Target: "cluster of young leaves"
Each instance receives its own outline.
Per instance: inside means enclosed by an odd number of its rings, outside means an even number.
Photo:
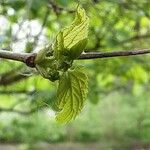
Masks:
[[[59,122],[64,123],[68,122],[76,117],[82,109],[84,105],[84,102],[86,98],[88,86],[88,78],[85,71],[83,67],[77,67],[72,66],[74,60],[80,56],[80,55],[83,51],[87,43],[88,32],[89,20],[86,14],[84,9],[80,6],[78,6],[77,9],[76,16],[73,22],[70,26],[63,29],[57,34],[54,44],[51,45],[40,51],[37,56],[35,63],[36,63],[36,67],[40,74],[45,78],[49,79],[50,81],[54,81],[59,80],[58,92],[57,93],[57,98],[55,101],[55,107],[56,107],[58,111],[57,110],[56,120]]]

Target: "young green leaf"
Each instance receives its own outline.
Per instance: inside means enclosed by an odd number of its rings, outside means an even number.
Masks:
[[[88,79],[84,69],[78,67],[70,69],[72,65],[74,59],[78,57],[81,54],[85,47],[87,42],[88,30],[89,20],[85,13],[85,10],[79,6],[78,6],[76,15],[75,19],[72,24],[68,27],[60,31],[57,36],[54,45],[51,46],[51,45],[45,48],[38,53],[35,61],[36,65],[36,67],[39,72],[43,77],[53,81],[59,80],[59,84],[56,101],[54,102],[54,106],[58,112],[56,118],[58,122],[64,123],[68,122],[73,119],[79,114],[83,107],[87,95],[88,87]]]
[[[81,54],[85,47],[87,42],[88,30],[89,21],[88,17],[87,17],[84,9],[79,6],[78,5],[75,19],[73,22],[70,26],[60,31],[56,37],[54,44],[48,46],[38,52],[35,62],[36,66],[36,68],[43,77],[52,81],[60,80],[59,79],[59,75],[60,77],[61,72],[67,71],[72,65],[74,59],[76,58]]]
[[[82,109],[84,105],[85,100],[87,95],[88,87],[88,78],[83,68],[76,68],[72,70],[68,70],[67,72],[64,72],[60,79],[59,84],[57,95],[56,105],[60,111],[57,113],[56,120],[61,123],[66,123],[70,121],[71,119],[75,119],[75,117],[79,114]]]
[[[89,20],[89,19],[86,14],[84,9],[80,6],[78,6],[75,19],[72,24],[68,27],[65,28],[60,31],[56,37],[56,39],[54,45],[53,44],[54,55],[56,58],[57,59],[61,59],[62,55],[68,56],[70,60],[71,59],[72,60],[78,57],[83,51],[87,43],[88,32]]]

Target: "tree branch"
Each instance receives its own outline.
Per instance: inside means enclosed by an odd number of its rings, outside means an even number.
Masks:
[[[12,94],[19,95],[19,94],[32,95],[36,93],[36,91],[35,90],[31,91],[23,90],[18,91],[20,90],[17,91],[15,90],[6,91],[8,90],[0,90],[0,95],[14,95]],[[38,90],[38,92],[39,92],[39,91]],[[40,90],[40,92],[41,92],[41,91]]]
[[[136,40],[149,39],[150,38],[150,34],[146,34],[144,35],[137,35],[132,37],[119,42],[118,44],[120,45],[123,44],[130,42],[136,41]]]
[[[35,113],[38,109],[39,108],[34,108],[28,111],[14,110],[16,109],[10,108],[1,108],[0,106],[0,113],[3,112],[10,112],[17,113],[23,115],[29,115]]]
[[[26,64],[27,66],[31,67],[35,67],[34,61],[36,57],[36,53],[18,53],[10,51],[4,50],[0,50],[0,58],[8,59],[22,62]]]
[[[92,52],[82,53],[78,59],[91,59],[104,58],[119,57],[128,56],[137,55],[141,55],[150,53],[150,49],[141,49],[139,50],[129,50],[131,51],[124,50],[120,51],[106,52]],[[37,54],[35,53],[17,53],[4,50],[0,50],[0,58],[8,59],[22,62],[26,64],[27,66],[31,67],[35,67],[34,61],[36,57]]]
[[[143,49],[139,50],[129,50],[131,51],[124,50],[120,51],[106,52],[94,52],[82,53],[79,58],[80,59],[91,59],[104,58],[119,57],[128,56],[137,55],[141,55],[150,53],[150,49]]]
[[[128,56],[135,55],[139,55],[146,54],[150,53],[150,49],[142,49],[140,50],[134,50],[128,51],[126,50],[122,51],[104,52],[94,52],[82,53],[78,59],[82,60],[91,59],[98,59],[116,57]],[[31,67],[35,67],[34,60],[36,58],[36,54],[30,53],[15,53],[8,51],[4,50],[0,50],[0,58],[8,59],[13,60],[24,62],[26,64]],[[24,76],[20,74],[16,73],[13,76],[11,72],[9,72],[7,73],[2,75],[0,79],[0,85],[6,86],[7,85],[11,84],[20,80],[27,78],[29,76]],[[8,75],[11,74],[11,76]]]
[[[53,9],[54,12],[58,15],[59,14],[63,11],[65,11],[69,13],[74,13],[75,11],[74,10],[70,10],[60,6],[56,4],[57,3],[53,0],[49,0],[49,2],[48,7]]]
[[[0,58],[2,58],[14,60],[18,61],[25,62],[27,58],[29,55],[26,53],[17,53],[5,50],[0,50]]]

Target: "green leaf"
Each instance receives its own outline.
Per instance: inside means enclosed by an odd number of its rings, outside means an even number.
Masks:
[[[84,105],[85,100],[87,95],[88,87],[88,78],[83,68],[76,68],[72,70],[68,70],[67,72],[64,72],[60,79],[59,84],[57,95],[56,105],[60,111],[57,113],[56,120],[61,123],[66,123],[73,119],[79,114],[82,109]]]
[[[54,45],[53,44],[54,55],[57,59],[61,59],[62,57],[62,55],[68,56],[72,60],[78,57],[83,51],[87,43],[88,32],[89,20],[89,19],[86,14],[84,9],[80,6],[78,6],[77,9],[76,16],[73,22],[70,26],[65,28],[60,31],[56,37],[56,39]]]

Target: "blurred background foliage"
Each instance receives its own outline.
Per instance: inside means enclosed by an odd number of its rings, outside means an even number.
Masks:
[[[0,143],[29,143],[30,147],[34,143],[45,142],[49,143],[86,142],[90,143],[95,142],[100,145],[92,149],[95,149],[130,149],[149,149],[150,147],[150,91],[150,68],[149,55],[142,55],[142,56],[119,58],[115,58],[96,60],[86,60],[76,61],[76,63],[86,66],[89,79],[89,93],[86,106],[82,112],[76,120],[66,125],[58,124],[55,120],[53,104],[56,97],[56,91],[57,85],[33,73],[34,71],[19,63],[0,59]],[[63,27],[70,24],[73,19],[75,9],[79,3],[83,5],[90,19],[89,41],[85,51],[101,51],[99,52],[110,51],[140,49],[149,48],[150,38],[150,0],[80,0],[76,1],[70,0],[0,0],[0,49],[10,50],[18,52],[33,52],[38,50],[48,44],[52,43],[59,30]],[[85,149],[83,147],[77,149]]]

